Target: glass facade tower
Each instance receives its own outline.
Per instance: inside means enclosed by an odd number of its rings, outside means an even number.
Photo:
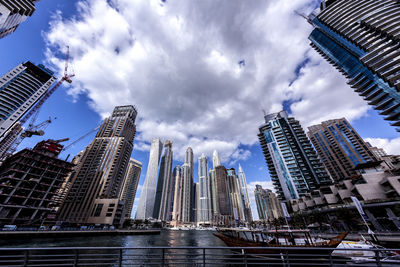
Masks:
[[[150,149],[150,153],[148,165],[145,180],[141,194],[138,207],[136,213],[135,218],[143,220],[153,218],[154,207],[156,190],[157,177],[157,173],[161,155],[162,149],[162,143],[158,137],[152,140]]]
[[[309,22],[313,25],[314,29],[310,35],[311,46],[346,77],[350,86],[382,115],[395,126],[397,131],[400,131],[400,49],[399,45],[400,35],[400,2],[395,0],[338,0],[336,1],[323,1],[320,8],[314,11],[309,17]]]
[[[330,184],[332,181],[313,148],[299,122],[293,118],[289,117],[285,111],[280,111],[282,112],[265,115],[265,123],[260,126],[258,135],[265,158],[268,165],[270,175],[278,196],[282,200],[287,201],[301,197],[322,185]]]
[[[367,145],[345,118],[344,118],[322,122],[321,124],[308,127],[308,135],[322,161],[334,180],[338,181],[356,174],[355,168],[358,164],[375,161],[377,160],[374,155]]]
[[[208,159],[203,153],[199,159],[198,173],[199,177],[199,189],[197,193],[199,198],[198,200],[197,215],[198,213],[197,220],[197,224],[210,224],[212,217],[211,201],[210,184],[210,180],[208,166]]]

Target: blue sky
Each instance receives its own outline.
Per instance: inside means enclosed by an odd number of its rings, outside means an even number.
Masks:
[[[174,0],[163,3],[159,1],[97,0],[84,1],[42,0],[36,4],[38,10],[12,34],[0,40],[0,76],[23,61],[29,60],[37,64],[43,63],[58,72],[62,70],[62,51],[67,43],[71,46],[72,63],[76,76],[72,85],[63,86],[44,104],[37,122],[45,121],[49,116],[57,117],[47,128],[45,138],[59,139],[68,137],[73,141],[96,127],[115,105],[134,104],[139,108],[138,131],[132,156],[144,163],[140,183],[143,184],[148,158],[148,147],[152,137],[168,138],[174,142],[175,165],[181,163],[186,146],[193,146],[196,158],[203,152],[210,158],[213,150],[218,148],[226,166],[236,168],[240,162],[246,174],[248,185],[261,182],[268,187],[269,176],[263,155],[257,140],[258,126],[263,123],[262,108],[269,112],[277,112],[286,106],[306,126],[337,117],[347,117],[361,136],[393,153],[400,145],[398,135],[392,127],[371,109],[347,86],[343,77],[309,48],[307,36],[311,29],[302,19],[294,15],[293,10],[311,11],[317,1],[295,0],[289,5],[283,1],[259,1],[246,5],[236,1],[225,3],[217,10],[212,2],[177,4]],[[77,154],[92,140],[94,133],[61,154],[61,158]],[[43,138],[33,137],[24,141],[19,148],[31,147]],[[241,59],[246,59],[246,66],[240,69],[237,63]]]

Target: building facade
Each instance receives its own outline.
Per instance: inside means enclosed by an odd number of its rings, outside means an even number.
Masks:
[[[243,203],[241,196],[240,189],[236,172],[234,168],[229,168],[231,169],[227,169],[227,180],[229,196],[230,199],[233,218],[236,222],[244,222],[245,220],[244,210]]]
[[[396,127],[396,131],[400,131],[400,80],[400,49],[398,45],[400,31],[398,23],[400,16],[398,12],[400,4],[397,0],[358,0],[352,1],[338,0],[336,1],[323,1],[320,8],[314,11],[309,17],[309,22],[313,25],[314,29],[309,37],[312,47],[324,58],[336,68],[345,75],[351,88],[384,116],[385,120],[392,121],[391,125]]]
[[[21,126],[19,122],[23,117],[51,87],[56,81],[56,79],[53,75],[54,73],[42,65],[35,65],[29,61],[19,65],[1,77],[0,78],[0,140],[1,152],[0,156],[1,158],[8,149],[13,141],[17,138],[15,131],[11,131],[14,127],[18,128],[17,134],[21,132]]]
[[[4,0],[0,2],[0,39],[12,33],[16,30],[20,23],[24,22],[28,17],[32,16],[36,9],[34,4],[39,0],[16,0],[8,1]]]
[[[332,182],[322,163],[318,157],[299,122],[293,118],[288,116],[285,111],[280,111],[282,112],[265,115],[265,123],[260,126],[258,135],[260,142],[269,170],[271,178],[279,198],[284,201],[298,198],[317,188],[322,185],[329,184]]]
[[[135,219],[145,220],[146,219],[153,218],[155,198],[156,193],[157,173],[161,155],[162,151],[162,143],[159,138],[152,139],[150,150],[150,154],[146,174],[145,180],[139,201],[135,217]]]
[[[197,217],[197,224],[211,224],[212,217],[212,213],[210,191],[210,184],[208,164],[208,158],[203,154],[198,158],[199,166],[198,164],[199,186],[198,194],[199,200],[198,198]]]
[[[155,200],[153,218],[159,219],[163,221],[169,221],[170,215],[170,208],[171,200],[173,196],[173,192],[171,191],[171,187],[173,183],[172,179],[172,163],[173,159],[172,144],[169,140],[166,140],[164,146],[164,153],[161,159],[160,167],[157,186],[156,196]]]
[[[313,144],[320,158],[334,180],[337,181],[356,174],[355,167],[359,164],[375,161],[377,160],[368,146],[344,117],[340,119],[337,119],[325,121],[320,124],[308,127],[308,136]]]
[[[251,208],[250,204],[250,200],[248,194],[246,177],[244,172],[240,164],[239,163],[238,174],[238,182],[240,190],[242,205],[244,210],[245,220],[247,222],[251,222],[253,221]]]
[[[67,176],[72,170],[74,165],[57,157],[61,151],[63,147],[58,141],[52,140],[39,142],[33,149],[24,149],[18,152],[7,159],[0,168],[0,224],[4,225],[8,224],[36,226],[40,225],[49,221],[55,222],[57,209],[61,204],[62,199],[58,197],[59,191]]]
[[[123,217],[124,204],[121,200],[121,195],[125,177],[133,147],[133,141],[136,131],[135,121],[137,113],[136,109],[132,106],[117,106],[110,116],[104,120],[94,139],[85,150],[80,167],[76,172],[72,180],[72,186],[60,211],[60,220],[66,221],[71,223],[88,224],[106,224],[119,226]]]
[[[183,185],[182,206],[182,222],[187,224],[193,222],[193,216],[194,218],[193,209],[194,205],[193,186],[194,182],[193,171],[194,173],[193,164],[193,152],[192,148],[188,147],[185,154],[185,160],[182,166]]]
[[[183,179],[182,170],[181,168],[178,164],[174,169],[172,175],[175,181],[175,186],[174,195],[173,206],[172,221],[175,226],[179,225],[183,222],[182,217],[182,212],[183,192]]]
[[[125,174],[124,182],[122,190],[121,199],[124,203],[124,218],[126,219],[130,219],[133,206],[139,181],[142,168],[142,163],[139,161],[132,158],[130,158],[128,167]]]
[[[217,200],[218,210],[217,215],[220,216],[232,216],[231,202],[230,197],[228,184],[227,179],[227,171],[225,167],[221,165],[216,167],[215,168],[215,172],[216,190]]]
[[[272,191],[268,189],[263,189],[261,185],[256,185],[255,192],[254,190],[256,204],[259,217],[260,220],[268,221],[272,221],[273,219],[277,219],[284,216],[280,201]]]

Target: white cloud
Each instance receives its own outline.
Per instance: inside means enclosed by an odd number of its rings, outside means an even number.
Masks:
[[[307,38],[312,28],[301,16],[295,15],[294,9],[308,14],[319,1],[304,0],[282,1],[278,0],[230,1],[178,1],[170,0],[165,3],[155,0],[82,0],[77,2],[78,16],[64,20],[60,11],[53,19],[49,32],[44,34],[47,45],[47,59],[61,73],[63,69],[63,60],[59,58],[61,49],[69,44],[71,48],[71,60],[76,76],[68,94],[76,98],[83,93],[88,95],[91,107],[103,116],[108,115],[116,105],[135,104],[140,114],[137,122],[138,134],[135,141],[136,149],[147,150],[152,137],[172,140],[174,144],[174,157],[182,160],[186,146],[192,146],[196,157],[203,152],[209,157],[216,148],[225,163],[248,159],[250,151],[240,149],[241,145],[251,145],[257,142],[258,126],[263,123],[262,108],[272,113],[281,110],[283,100],[299,101],[292,105],[293,114],[306,126],[327,119],[345,116],[350,120],[361,117],[367,109],[366,105],[345,83],[344,79],[309,47]],[[295,69],[306,58],[311,58],[296,77]],[[240,68],[238,63],[245,59],[245,66]]]
[[[273,181],[254,181],[252,182],[247,184],[247,188],[249,196],[251,209],[252,210],[253,220],[258,220],[259,218],[256,204],[254,192],[256,185],[261,185],[263,189],[269,189],[275,192],[272,182]]]
[[[373,146],[375,146],[379,148],[383,148],[387,154],[392,155],[398,155],[400,152],[400,138],[396,138],[389,140],[390,139],[378,138],[367,138],[363,139],[367,142],[368,142]]]

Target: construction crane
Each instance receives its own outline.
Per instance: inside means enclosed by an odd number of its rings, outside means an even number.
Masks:
[[[65,64],[64,72],[62,78],[50,89],[41,97],[34,107],[32,107],[28,113],[18,122],[21,126],[25,123],[31,118],[31,120],[26,130],[18,137],[12,143],[9,147],[6,153],[0,156],[1,160],[3,160],[7,157],[15,152],[18,146],[22,141],[26,137],[30,137],[34,135],[42,136],[44,134],[43,127],[45,125],[47,126],[52,121],[50,119],[38,125],[35,125],[38,115],[42,106],[45,102],[62,84],[65,81],[72,84],[71,78],[75,76],[75,74],[68,74],[69,54],[69,46],[67,46],[67,50]],[[20,128],[14,126],[8,134],[10,136],[19,136]]]
[[[80,137],[76,140],[71,143],[63,148],[62,151],[64,151],[68,149],[72,146],[79,142],[83,139],[87,137],[87,136],[91,134],[100,128],[100,125],[91,130],[87,133]]]

